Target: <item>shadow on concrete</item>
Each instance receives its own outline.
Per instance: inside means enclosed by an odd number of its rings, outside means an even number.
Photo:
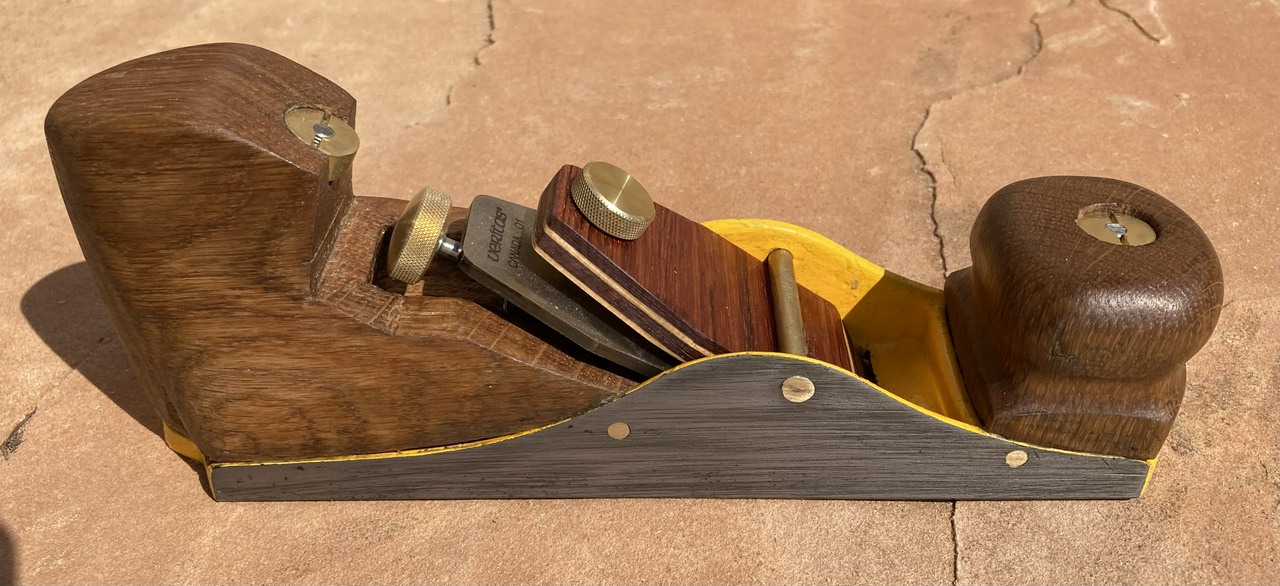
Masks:
[[[0,523],[0,586],[7,586],[17,584],[17,563],[16,554],[12,538],[6,526]]]
[[[158,436],[162,435],[161,421],[140,387],[98,294],[87,264],[80,262],[55,271],[34,284],[22,298],[21,309],[28,322],[46,344],[70,367],[77,370],[118,406],[138,422]]]

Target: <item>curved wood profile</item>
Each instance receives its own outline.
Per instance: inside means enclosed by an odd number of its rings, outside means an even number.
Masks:
[[[322,109],[354,125],[355,101],[336,84],[272,52],[244,45],[220,44],[186,48],[141,58],[103,72],[72,88],[53,105],[45,124],[51,155],[71,221],[102,296],[142,386],[168,426],[183,434],[212,460],[269,459],[371,453],[451,444],[504,435],[555,422],[592,408],[633,385],[631,381],[583,363],[495,315],[469,296],[460,273],[443,270],[429,288],[455,297],[404,296],[372,285],[379,243],[403,202],[352,197],[350,174],[330,183],[327,157],[294,136],[284,124],[285,111],[300,105]]]

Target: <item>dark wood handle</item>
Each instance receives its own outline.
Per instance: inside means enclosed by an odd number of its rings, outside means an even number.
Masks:
[[[1153,191],[1117,180],[1085,177],[1047,177],[1019,181],[997,192],[982,208],[971,231],[972,267],[954,272],[946,279],[945,292],[948,321],[970,400],[989,431],[1013,439],[1050,447],[1149,459],[1158,453],[1178,411],[1185,384],[1185,364],[1207,341],[1217,321],[1223,298],[1222,270],[1207,236],[1187,214]],[[1111,225],[1114,242],[1092,235],[1080,226],[1091,222]],[[1138,232],[1142,223],[1154,230],[1155,240],[1142,245]],[[1120,241],[1124,218],[1133,218],[1126,241]]]
[[[331,238],[336,218],[352,198],[349,179],[330,185],[316,179],[324,169],[324,158],[293,137],[283,125],[263,123],[280,118],[281,105],[313,105],[327,108],[354,124],[355,102],[345,91],[293,62],[261,50],[236,45],[212,45],[150,56],[114,67],[84,81],[64,94],[52,107],[46,119],[46,136],[66,207],[88,263],[143,385],[167,425],[197,435],[205,417],[195,417],[191,410],[201,410],[184,391],[192,366],[210,359],[202,325],[187,322],[198,315],[217,320],[211,300],[228,309],[238,304],[235,294],[222,297],[190,288],[192,280],[244,293],[255,280],[301,297],[309,291],[312,277],[310,262]],[[231,246],[236,239],[257,245]]]
[[[214,461],[249,461],[362,454],[438,446],[501,436],[556,422],[582,412],[630,387],[633,382],[578,361],[527,329],[518,328],[475,302],[474,287],[455,267],[440,266],[428,287],[442,296],[407,296],[375,286],[379,244],[404,205],[403,201],[352,197],[350,168],[329,169],[334,160],[290,131],[285,113],[298,106],[324,111],[354,126],[355,100],[337,85],[298,64],[266,50],[245,45],[219,44],[185,48],[145,57],[101,72],[71,89],[53,105],[46,121],[47,140],[67,211],[100,292],[144,389],[168,426],[187,436]]]

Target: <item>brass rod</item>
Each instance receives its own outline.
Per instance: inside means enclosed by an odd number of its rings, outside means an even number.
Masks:
[[[792,254],[787,249],[774,249],[766,258],[766,263],[769,269],[773,308],[779,351],[785,353],[806,356],[809,352],[800,306],[798,286],[796,280]]]

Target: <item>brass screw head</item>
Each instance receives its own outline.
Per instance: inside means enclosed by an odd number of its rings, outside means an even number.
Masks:
[[[350,168],[360,144],[358,136],[353,128],[345,121],[324,110],[307,107],[297,107],[287,111],[284,118],[287,127],[300,140],[330,157],[329,172],[329,181],[333,182],[343,177]]]
[[[445,222],[451,207],[451,200],[447,195],[430,188],[425,188],[412,199],[395,225],[389,242],[387,264],[389,275],[402,282],[412,284],[422,279],[430,265],[444,237]]]
[[[573,201],[581,212],[593,225],[610,236],[624,240],[635,240],[642,234],[655,217],[655,208],[649,193],[627,172],[611,164],[602,162],[592,162],[584,165],[580,175],[574,179],[570,187]]]

